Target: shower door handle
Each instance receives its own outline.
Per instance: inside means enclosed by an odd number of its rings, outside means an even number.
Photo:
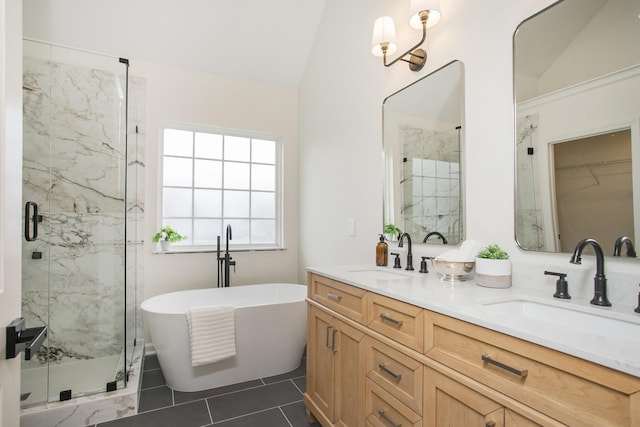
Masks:
[[[23,316],[12,321],[6,328],[6,359],[15,358],[23,349],[25,352],[25,360],[30,360],[40,347],[44,341],[47,335],[47,326],[31,328],[26,328],[26,322]]]
[[[42,222],[42,216],[38,214],[38,205],[34,202],[28,201],[25,206],[25,237],[26,241],[36,241],[38,234],[38,222]],[[33,226],[33,230],[30,229],[30,222]]]

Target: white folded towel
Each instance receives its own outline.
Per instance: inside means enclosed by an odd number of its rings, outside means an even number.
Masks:
[[[222,306],[199,307],[195,307],[188,310],[187,317],[189,328],[191,355],[192,366],[198,366],[211,363],[234,356],[236,355],[235,332],[235,310],[233,306],[221,305]]]

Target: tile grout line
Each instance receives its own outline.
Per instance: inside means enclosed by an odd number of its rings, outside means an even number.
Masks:
[[[225,419],[222,419],[213,423],[213,424],[217,424],[222,422],[226,422],[236,420],[250,415],[254,415],[257,414],[276,409],[280,410],[281,413],[282,411],[280,406],[273,406],[275,407],[266,408],[252,412],[250,412]],[[285,405],[288,405],[300,402],[302,402],[302,400],[297,400],[295,401],[286,403]],[[285,415],[285,419],[290,425],[290,423],[287,417]]]
[[[209,418],[212,425],[214,421],[213,418],[208,401],[205,398],[205,403],[209,416]]]
[[[281,406],[278,407],[278,408],[285,419],[289,425],[290,427],[294,427],[293,426],[291,422],[283,411]]]
[[[298,391],[303,395],[304,395],[304,391],[301,390],[293,380],[294,379],[291,379],[289,380]],[[302,377],[298,377],[296,378],[300,378]]]
[[[271,385],[287,382],[287,381],[291,382],[291,379],[284,380],[275,382],[262,385],[259,385],[229,392],[200,398],[178,403],[175,403],[175,391],[167,386],[159,386],[154,388],[166,387],[171,390],[172,396],[172,405],[155,408],[136,414],[136,415],[153,412],[164,409],[196,402],[200,401],[229,395],[259,388]],[[292,383],[297,390],[301,390],[293,383]],[[299,401],[294,401],[286,404],[295,403]],[[275,407],[268,409],[273,409],[277,407]],[[301,377],[294,377],[297,378],[303,378]]]
[[[210,396],[203,397],[188,401],[179,403],[180,404],[187,403],[204,399],[209,399],[229,395],[259,388],[287,382],[291,382],[298,391],[301,390],[290,380],[302,378],[305,376],[298,376],[300,377],[295,377],[272,382],[268,383],[264,383],[264,381],[262,385],[257,385],[248,387],[219,394],[215,394]],[[175,391],[167,386],[173,392]],[[184,393],[190,393],[189,391]],[[261,381],[263,379],[258,379]]]
[[[164,385],[153,386],[145,388],[141,388],[140,391],[140,392],[150,390],[156,389],[164,387],[165,387],[172,389],[165,384],[162,384]]]

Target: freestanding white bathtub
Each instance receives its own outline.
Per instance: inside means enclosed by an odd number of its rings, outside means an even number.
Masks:
[[[300,364],[306,342],[306,310],[305,299],[307,292],[306,286],[294,284],[262,284],[241,286],[182,291],[155,296],[144,301],[141,305],[149,332],[168,386],[178,391],[193,392],[280,374],[296,369]],[[207,365],[192,367],[191,362],[187,312],[190,307],[214,306],[216,305],[231,305],[235,306],[236,356]]]

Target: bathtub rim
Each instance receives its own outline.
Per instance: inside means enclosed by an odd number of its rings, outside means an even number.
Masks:
[[[152,296],[144,300],[139,304],[142,311],[149,314],[170,315],[186,315],[189,308],[207,306],[214,306],[217,304],[198,304],[187,307],[183,310],[179,310],[172,308],[168,310],[164,306],[162,310],[149,308],[157,300],[169,298],[173,295],[182,294],[194,294],[198,292],[208,291],[221,292],[229,288],[208,288],[188,289],[168,292]],[[281,286],[298,289],[305,288],[305,292],[300,299],[296,299],[283,301],[279,301],[253,302],[252,304],[240,305],[233,305],[237,309],[265,306],[270,305],[276,305],[297,303],[305,300],[307,295],[307,284],[292,283],[275,282],[271,283],[267,283],[231,286],[231,288],[244,288],[261,287],[271,285]],[[224,305],[229,303],[224,302],[216,305]]]

